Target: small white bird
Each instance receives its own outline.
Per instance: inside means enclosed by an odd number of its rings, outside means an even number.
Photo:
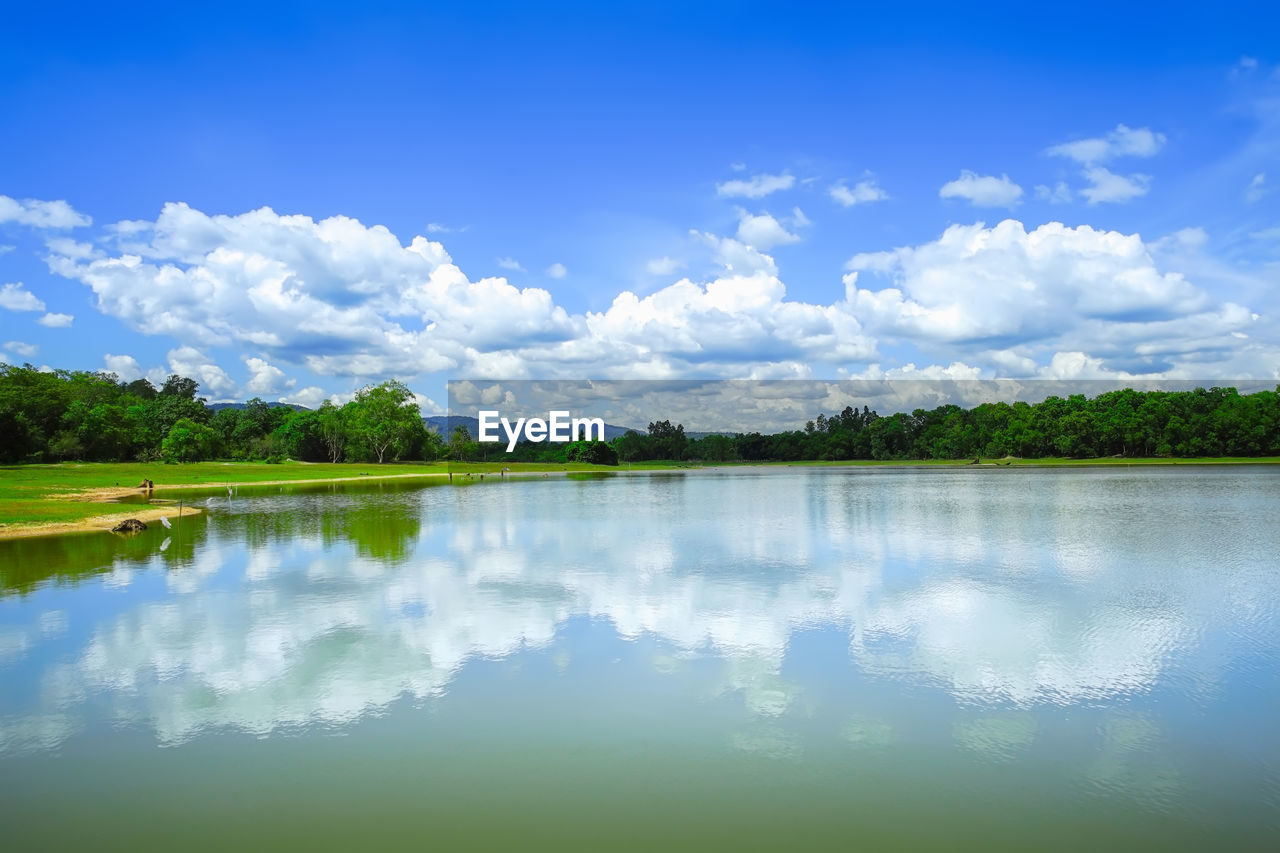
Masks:
[[[163,552],[167,550],[171,543],[171,539],[167,537],[162,543],[159,550]]]
[[[162,525],[167,529],[171,529],[172,526],[167,517],[162,516],[160,519]]]
[[[232,496],[232,489],[229,485],[227,488],[227,493],[228,497]]]

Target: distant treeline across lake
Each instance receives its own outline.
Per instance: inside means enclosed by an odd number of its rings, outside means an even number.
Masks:
[[[199,395],[196,380],[172,374],[158,389],[145,379],[124,382],[109,373],[0,365],[0,463],[135,460],[193,461],[205,459],[337,461],[464,460],[617,463],[651,461],[807,461],[1086,457],[1280,457],[1280,389],[1243,394],[1227,386],[1183,391],[1114,390],[1096,395],[1051,396],[1041,402],[985,403],[968,409],[955,405],[882,415],[865,406],[817,416],[797,429],[770,434],[756,432],[689,436],[682,425],[655,419],[645,432],[629,431],[606,442],[520,444],[508,455],[503,444],[479,444],[464,425],[443,436],[425,426],[410,389],[395,381],[368,386],[342,407],[327,402],[316,411],[252,400],[242,407],[210,407]]]

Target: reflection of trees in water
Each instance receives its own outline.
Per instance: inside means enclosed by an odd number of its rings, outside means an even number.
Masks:
[[[180,522],[174,520],[174,530],[165,530],[158,521],[149,523],[147,530],[134,534],[118,534],[102,531],[0,540],[0,594],[28,593],[47,580],[59,585],[73,586],[95,577],[123,568],[141,567],[154,560],[167,568],[176,569],[190,564],[198,548],[209,535],[205,516],[184,516]]]
[[[242,541],[252,549],[298,540],[322,542],[327,545],[349,540],[361,556],[398,563],[412,554],[413,544],[421,533],[424,489],[421,485],[410,486],[391,483],[372,483],[347,486],[340,484],[279,489],[273,493],[217,499],[211,505],[213,528],[226,538]]]
[[[422,528],[421,509],[416,503],[400,497],[364,501],[342,513],[327,513],[322,516],[321,525],[322,534],[327,544],[340,539],[345,539],[353,543],[361,556],[391,562],[400,562],[410,556]]]
[[[142,684],[127,694],[165,742],[179,742],[209,727],[230,725],[261,733],[308,723],[346,724],[406,696],[441,696],[468,662],[548,649],[575,615],[607,621],[620,643],[651,637],[660,641],[653,667],[662,679],[696,667],[703,707],[734,708],[717,731],[730,747],[773,758],[818,754],[805,745],[839,738],[866,757],[923,743],[947,744],[976,765],[1035,760],[1054,745],[1063,708],[1143,699],[1167,674],[1173,656],[1201,682],[1216,682],[1229,659],[1195,656],[1194,637],[1222,624],[1270,643],[1266,619],[1274,610],[1274,588],[1260,581],[1248,554],[1267,553],[1259,544],[1224,553],[1258,517],[1238,512],[1231,521],[1178,516],[1168,475],[992,475],[840,472],[810,477],[771,475],[725,482],[715,474],[617,479],[605,485],[537,480],[467,489],[337,491],[244,501],[208,520],[215,540],[202,557],[208,564],[181,575],[193,594],[135,603],[100,627],[64,681],[89,695]],[[1162,742],[1139,723],[1119,722],[1066,758],[1097,790],[1136,791],[1157,804],[1173,796],[1172,766],[1152,758]],[[807,669],[793,642],[799,631],[832,630],[839,655]],[[934,699],[934,714],[902,716],[903,688]],[[1256,504],[1270,493],[1233,474],[1227,481]],[[249,541],[249,567],[229,558]],[[1201,492],[1213,483],[1213,472],[1194,475]],[[1137,516],[1106,513],[1113,506],[1136,507]],[[573,669],[566,651],[556,665]]]
[[[304,538],[329,543],[350,540],[360,556],[392,562],[407,560],[422,529],[422,486],[391,483],[358,483],[279,487],[242,487],[234,497],[191,495],[183,501],[203,512],[173,520],[173,529],[165,530],[158,521],[148,523],[148,530],[132,535],[93,532],[0,540],[0,594],[27,593],[49,579],[60,585],[74,585],[120,568],[139,568],[154,560],[169,569],[187,568],[210,536],[246,543],[252,550]]]

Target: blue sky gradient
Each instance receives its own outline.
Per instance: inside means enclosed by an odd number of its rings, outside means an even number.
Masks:
[[[462,4],[446,6],[230,3],[193,12],[165,5],[118,8],[54,4],[8,9],[0,41],[0,279],[0,360],[161,376],[174,368],[198,375],[212,399],[280,398],[308,404],[395,375],[435,402],[447,378],[463,376],[868,376],[950,370],[956,378],[1027,375],[1274,377],[1280,369],[1276,286],[1280,257],[1280,13],[1264,5],[1003,7],[831,8],[826,4]],[[317,237],[295,221],[290,236],[213,233],[205,217],[241,217],[267,206],[278,215],[359,220],[343,237]],[[314,300],[294,313],[259,312],[252,276],[270,266]],[[370,227],[385,226],[403,248],[420,235],[442,247],[426,264],[370,249]],[[129,255],[193,276],[181,285],[118,264]],[[406,296],[417,280],[455,266],[463,278]],[[219,296],[202,309],[190,281],[214,279]],[[254,255],[234,272],[207,257],[217,251]],[[317,306],[334,309],[334,322],[306,328]],[[162,210],[178,203],[193,212],[166,222]],[[606,314],[629,291],[639,306]],[[370,250],[358,273],[341,259]],[[71,212],[39,206],[62,199]]]

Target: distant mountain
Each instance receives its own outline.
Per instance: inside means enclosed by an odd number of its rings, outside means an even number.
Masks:
[[[207,406],[211,411],[215,412],[226,409],[246,410],[248,403],[214,403]],[[301,405],[278,402],[267,402],[268,408],[278,408],[282,407],[291,409],[295,411],[310,411],[310,409]]]
[[[422,418],[428,428],[437,432],[446,439],[450,437],[454,429],[460,425],[465,425],[474,440],[479,434],[479,418],[463,416],[433,416]],[[628,432],[631,428],[612,425],[606,423],[604,428],[605,440],[611,440]],[[646,430],[634,430],[639,433],[644,434]]]

